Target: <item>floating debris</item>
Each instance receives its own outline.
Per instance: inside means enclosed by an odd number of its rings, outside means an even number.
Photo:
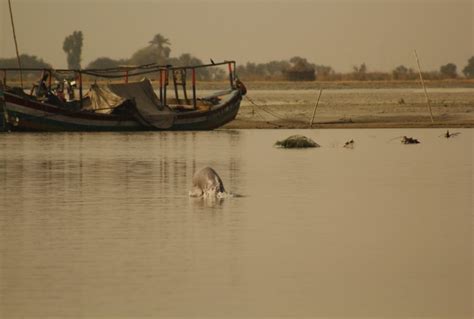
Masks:
[[[404,105],[406,103],[404,99],[402,97],[398,102],[399,105]]]
[[[460,132],[458,132],[450,133],[448,129],[447,131],[443,136],[446,138],[454,137],[460,134]]]
[[[401,140],[402,143],[405,144],[416,144],[421,143],[416,139],[411,137],[403,136]]]
[[[301,135],[293,135],[284,140],[275,142],[275,146],[276,146],[284,148],[308,148],[321,147],[316,142],[309,138]]]
[[[354,143],[355,143],[353,139],[352,139],[349,141],[345,142],[344,146],[342,147],[347,148],[354,148]]]

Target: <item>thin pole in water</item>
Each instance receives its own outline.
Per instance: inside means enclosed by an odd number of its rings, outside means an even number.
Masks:
[[[315,105],[312,116],[310,123],[310,128],[312,128],[313,122],[315,117],[317,106],[318,108],[319,103],[322,93],[323,89],[321,87],[320,89],[316,105]]]
[[[420,80],[423,88],[430,114],[431,122],[434,123],[434,121],[431,106],[430,101],[426,88],[422,75],[421,67],[420,64],[416,49],[415,51],[414,49],[414,53],[418,67]]]
[[[10,15],[12,28],[14,41],[16,50],[16,52],[18,63],[20,70],[20,81],[22,89],[23,89],[23,85],[22,70],[21,61],[19,53],[17,41],[15,29],[13,17],[11,2],[11,0],[8,0],[9,8]]]

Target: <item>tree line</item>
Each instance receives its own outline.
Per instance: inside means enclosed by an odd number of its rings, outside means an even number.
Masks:
[[[386,72],[370,71],[366,63],[353,67],[352,71],[344,73],[336,72],[331,66],[309,63],[306,58],[298,57],[294,57],[288,60],[272,61],[265,63],[255,63],[249,62],[244,65],[238,66],[237,72],[242,79],[253,80],[309,80],[332,81],[380,81],[403,80],[417,80],[420,74],[412,68],[401,65],[396,67],[390,72]],[[428,80],[436,80],[455,79],[460,77],[457,70],[457,66],[453,63],[449,63],[441,66],[437,71],[422,72],[423,77]],[[462,72],[466,78],[474,78],[474,55],[468,61]]]
[[[418,79],[418,72],[403,65],[398,66],[390,72],[382,72],[370,71],[366,63],[353,67],[352,71],[344,73],[337,72],[330,66],[312,63],[302,57],[296,56],[286,60],[276,60],[265,63],[257,63],[249,62],[244,65],[238,65],[236,72],[242,80],[275,80],[308,81],[316,80],[327,81],[363,81],[414,80]],[[159,32],[143,47],[134,52],[130,58],[114,59],[107,57],[100,57],[90,62],[85,68],[90,69],[112,68],[121,66],[140,65],[154,63],[164,65],[182,66],[203,64],[203,61],[188,52],[174,58],[171,54],[171,41]],[[75,31],[64,39],[62,48],[66,55],[67,64],[69,69],[80,69],[83,43],[84,38],[81,31]],[[447,63],[435,71],[423,72],[424,79],[432,80],[454,79],[459,77],[457,66],[453,63]],[[222,80],[226,78],[226,72],[218,67],[210,69],[199,69],[196,75],[199,80]],[[51,65],[40,58],[32,55],[24,54],[20,56],[23,68],[51,68]],[[474,78],[474,56],[472,56],[462,70],[462,74],[467,78]],[[16,58],[1,58],[0,63],[0,68],[14,68],[18,66]]]
[[[171,44],[170,40],[161,34],[158,33],[149,41],[147,45],[134,52],[130,58],[118,59],[113,59],[106,57],[99,57],[88,64],[86,68],[91,69],[113,68],[121,66],[135,66],[155,63],[161,65],[169,65],[178,66],[197,65],[204,64],[203,61],[189,53],[184,53],[177,57],[173,57],[171,54]],[[215,68],[217,69],[198,69],[196,72],[196,76],[198,80],[222,80],[227,76],[224,70]]]

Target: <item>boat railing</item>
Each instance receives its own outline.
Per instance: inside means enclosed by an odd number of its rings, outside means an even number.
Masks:
[[[178,103],[181,101],[178,88],[180,86],[183,91],[184,99],[186,103],[190,103],[187,94],[187,76],[189,71],[191,74],[191,80],[192,102],[193,107],[196,108],[197,101],[196,88],[197,71],[204,68],[227,66],[230,89],[235,89],[237,77],[236,74],[236,61],[225,61],[216,63],[188,66],[176,66],[168,65],[150,64],[135,66],[122,66],[110,68],[98,69],[71,69],[25,68],[0,68],[3,75],[3,84],[7,86],[9,73],[22,72],[39,72],[48,73],[48,81],[47,86],[50,91],[52,87],[52,80],[53,76],[57,78],[62,76],[66,78],[68,74],[77,81],[79,93],[79,99],[82,108],[83,96],[83,85],[84,75],[91,76],[96,78],[113,79],[123,79],[126,84],[131,77],[152,74],[158,74],[159,84],[159,97],[162,105],[167,105],[167,89],[171,77],[173,82],[175,97]]]

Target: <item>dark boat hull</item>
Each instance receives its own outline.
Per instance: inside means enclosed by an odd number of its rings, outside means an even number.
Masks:
[[[121,115],[103,114],[90,112],[69,110],[16,95],[11,93],[5,92],[5,103],[8,122],[3,130],[16,131],[28,131],[43,132],[66,131],[92,132],[103,131],[139,131],[164,130],[144,126],[131,115]],[[224,103],[207,111],[176,112],[174,122],[172,126],[165,130],[210,130],[215,129],[233,120],[236,116],[240,107],[242,95],[239,91],[234,91],[229,99]]]

